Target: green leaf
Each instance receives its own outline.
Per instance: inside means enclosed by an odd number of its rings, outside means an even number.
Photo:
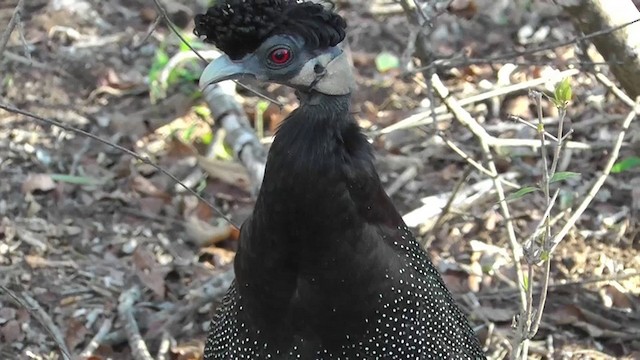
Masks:
[[[213,134],[212,132],[208,132],[206,133],[200,137],[201,142],[206,145],[210,145],[212,143],[213,139]]]
[[[552,183],[564,180],[581,177],[580,176],[582,175],[580,173],[572,172],[556,172],[551,178],[549,182]]]
[[[83,185],[87,186],[94,185],[100,185],[104,183],[104,180],[97,179],[84,176],[79,176],[64,174],[51,174],[50,176],[53,181],[62,182],[77,185]]]
[[[213,145],[213,152],[216,157],[223,160],[232,160],[234,157],[233,150],[228,146],[224,144],[224,137],[220,136],[219,136],[214,139],[216,140]]]
[[[179,50],[181,52],[187,52],[192,50],[189,47],[189,45],[196,50],[205,48],[205,44],[196,37],[191,33],[187,32],[183,32],[181,35],[185,41],[186,42],[180,41]]]
[[[207,119],[211,116],[211,112],[209,107],[205,105],[198,105],[193,107],[195,114],[204,119]]]
[[[549,260],[550,256],[550,255],[549,251],[545,251],[547,250],[543,251],[542,250],[541,256],[541,260],[545,261]]]
[[[169,60],[169,56],[161,46],[156,52],[148,75],[150,82],[156,81],[158,77],[163,68],[165,67]]]
[[[640,157],[636,156],[632,156],[624,159],[620,161],[615,164],[614,165],[611,170],[611,173],[620,173],[629,169],[640,166]]]
[[[192,124],[184,131],[183,135],[183,139],[188,142],[191,141],[193,135],[196,129],[196,124]]]
[[[572,99],[572,89],[570,83],[569,78],[565,78],[559,82],[555,87],[554,94],[556,105],[561,107],[565,107],[568,102]]]
[[[574,200],[574,193],[573,191],[569,191],[565,189],[560,189],[559,200],[559,206],[561,210],[565,210],[567,209],[573,204]]]
[[[528,290],[529,286],[528,277],[529,276],[525,275],[524,274],[523,279],[522,285],[524,290]]]
[[[520,189],[514,193],[510,194],[506,199],[506,201],[512,201],[523,197],[527,194],[537,191],[539,191],[539,188],[531,186],[527,186],[529,187],[524,187]]]
[[[388,52],[380,52],[375,59],[376,68],[379,72],[383,73],[396,68],[400,67],[400,61],[398,57]]]

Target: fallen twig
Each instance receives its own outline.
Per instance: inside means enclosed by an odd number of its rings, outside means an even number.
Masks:
[[[163,332],[163,333],[161,342],[159,347],[157,356],[157,360],[167,360],[168,358],[168,354],[171,347],[171,338],[170,334],[166,331]]]
[[[50,335],[58,347],[62,355],[65,360],[71,360],[71,354],[64,340],[64,338],[59,328],[55,324],[51,318],[39,304],[39,303],[25,292],[18,294],[0,284],[0,289],[7,294],[19,305],[29,312],[33,317],[39,321],[39,322]]]
[[[122,293],[119,298],[118,311],[119,317],[123,323],[127,337],[132,353],[132,357],[136,360],[153,360],[141,335],[133,312],[133,308],[135,301],[141,296],[140,289],[136,286],[133,287]]]
[[[488,134],[458,102],[453,96],[450,96],[448,89],[441,81],[438,76],[434,74],[431,79],[435,91],[461,124],[468,128],[476,137],[480,142],[491,177],[498,196],[499,205],[506,222],[506,227],[517,278],[519,283],[524,277],[521,262],[522,248],[518,242],[515,235],[515,231],[503,188],[502,183],[498,178],[498,174],[497,170],[490,147],[489,139],[494,138]],[[526,304],[526,293],[523,287],[518,286],[521,308]]]
[[[106,319],[100,327],[98,331],[95,335],[90,341],[85,348],[80,354],[80,358],[87,358],[93,355],[93,354],[98,348],[111,329],[112,325],[112,319]]]
[[[18,24],[20,20],[22,12],[24,8],[24,0],[19,0],[14,10],[7,27],[0,38],[0,59],[1,59],[6,47],[6,46],[13,31]]]
[[[569,77],[578,74],[580,71],[576,69],[572,69],[563,71],[546,76],[515,84],[491,90],[475,95],[464,98],[456,101],[458,105],[462,107],[486,100],[495,97],[527,89],[547,83],[556,79],[559,80],[565,77]],[[378,131],[377,134],[385,134],[397,130],[427,124],[433,121],[431,117],[431,111],[427,110],[417,114],[412,115],[404,119],[399,121]],[[442,114],[447,112],[448,108],[446,105],[440,105],[435,110],[436,114]],[[578,148],[584,148],[585,144],[577,143]],[[502,146],[510,146],[508,145],[502,144]],[[521,146],[521,144],[515,146]]]

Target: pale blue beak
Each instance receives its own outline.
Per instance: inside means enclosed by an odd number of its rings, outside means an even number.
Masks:
[[[200,77],[199,84],[200,88],[202,89],[211,84],[226,80],[235,79],[244,76],[255,76],[252,72],[247,70],[242,60],[238,61],[233,61],[226,55],[222,55],[217,58],[206,66]]]

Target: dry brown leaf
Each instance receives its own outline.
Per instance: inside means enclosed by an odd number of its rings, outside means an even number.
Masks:
[[[178,360],[198,360],[202,358],[202,343],[193,341],[192,342],[179,344],[172,347],[171,351],[174,355],[178,355],[175,358]]]
[[[67,327],[65,335],[65,341],[70,350],[74,349],[83,342],[88,332],[87,328],[84,326],[83,322],[79,321],[73,318],[69,322],[69,326]]]
[[[151,270],[157,266],[154,255],[149,251],[145,248],[139,245],[134,252],[132,258],[133,263],[136,268],[142,270]]]
[[[447,9],[448,11],[457,16],[468,20],[474,17],[478,11],[477,6],[474,0],[452,0]]]
[[[448,289],[454,293],[461,293],[469,291],[469,287],[466,279],[469,276],[465,273],[460,271],[448,271],[444,273],[443,272],[442,277]]]
[[[156,296],[161,300],[163,300],[166,293],[165,278],[165,272],[156,261],[154,255],[142,246],[136,248],[133,254],[132,259],[136,273],[141,282],[148,288],[153,291]]]
[[[571,325],[575,327],[579,328],[587,332],[590,336],[595,337],[600,337],[603,333],[603,331],[595,326],[586,322],[583,315],[581,310],[577,306],[570,304],[562,307],[551,314],[550,318],[554,319],[556,324],[561,325]]]
[[[160,198],[169,199],[170,195],[164,191],[160,189],[152,182],[148,179],[138,175],[132,179],[131,184],[132,189],[141,194]]]
[[[186,219],[185,229],[191,241],[197,245],[202,246],[214,244],[229,238],[231,235],[232,226],[226,222],[221,222],[217,225],[213,225],[207,222],[201,220],[195,216],[188,216]]]
[[[21,330],[19,322],[15,320],[11,320],[6,323],[0,327],[0,334],[3,339],[5,343],[11,343],[15,342],[20,341],[25,337]]]
[[[165,135],[170,137],[169,141],[166,142],[166,146],[165,150],[168,158],[177,158],[181,159],[197,155],[198,152],[196,147],[190,143],[185,142],[178,136],[171,136],[169,134]],[[157,130],[160,131],[161,129]]]
[[[582,315],[580,310],[577,306],[573,305],[566,305],[551,313],[550,317],[555,320],[555,323],[559,325],[566,325],[574,323],[577,321],[582,319]]]
[[[6,307],[2,308],[0,308],[0,325],[2,325],[6,323],[10,320],[12,320],[16,318],[16,310],[12,308]]]
[[[165,200],[157,197],[144,197],[139,200],[139,204],[141,212],[145,214],[154,215],[158,215],[163,209],[164,203],[165,205]]]
[[[235,256],[235,252],[223,248],[212,246],[208,246],[210,247],[202,248],[200,251],[199,257],[200,261],[207,261],[215,267],[223,266],[232,262]]]
[[[164,278],[165,276],[164,272],[156,270],[148,272],[140,271],[137,272],[137,275],[141,282],[155,294],[159,300],[164,300],[166,292],[166,286]]]
[[[610,308],[613,307],[624,310],[630,311],[634,310],[634,304],[629,296],[623,288],[619,285],[614,285],[615,283],[609,284],[602,287],[599,292],[605,306]]]
[[[619,331],[624,325],[615,321],[607,319],[593,312],[580,308],[574,304],[568,304],[551,313],[549,318],[554,320],[557,325],[570,325],[580,329],[586,332],[593,338],[606,337],[613,337],[620,336],[621,332]]]
[[[231,185],[237,186],[246,191],[250,191],[250,181],[249,176],[245,168],[238,163],[225,161],[210,158],[202,156],[198,156],[198,163],[201,168],[214,178]]]
[[[472,261],[470,265],[468,280],[469,290],[477,294],[480,290],[480,287],[482,283],[484,275],[483,270],[481,265],[478,261],[479,256],[476,253],[476,256],[472,256]]]
[[[42,191],[46,192],[55,189],[56,184],[49,174],[29,174],[26,179],[22,185],[22,189],[23,193],[29,194],[35,191]]]

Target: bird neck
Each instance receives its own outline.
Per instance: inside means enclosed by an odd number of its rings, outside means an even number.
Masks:
[[[336,324],[344,316],[364,316],[353,311],[353,305],[369,299],[378,288],[373,286],[355,295],[349,289],[376,276],[380,279],[384,277],[383,271],[390,266],[382,255],[387,247],[371,239],[372,223],[381,224],[394,229],[403,222],[385,194],[374,166],[374,159],[371,146],[350,113],[350,97],[311,93],[301,96],[301,105],[283,122],[270,149],[263,182],[252,217],[243,225],[238,252],[235,259],[236,280],[246,314],[258,328],[268,332],[287,333],[278,326],[284,326],[299,311],[321,311],[320,319],[333,316]],[[332,294],[331,303],[316,303],[326,298],[326,294]]]
[[[381,185],[374,167],[372,148],[350,112],[350,95],[332,96],[317,92],[299,93],[301,104],[283,123],[277,133],[269,153],[263,184],[254,211],[253,226],[256,231],[260,228],[273,233],[280,233],[276,244],[263,245],[255,244],[253,246],[269,246],[276,253],[282,246],[283,254],[287,254],[291,248],[299,250],[303,256],[309,244],[317,239],[330,252],[331,234],[345,231],[349,228],[358,226],[358,208],[368,197],[373,198]]]

